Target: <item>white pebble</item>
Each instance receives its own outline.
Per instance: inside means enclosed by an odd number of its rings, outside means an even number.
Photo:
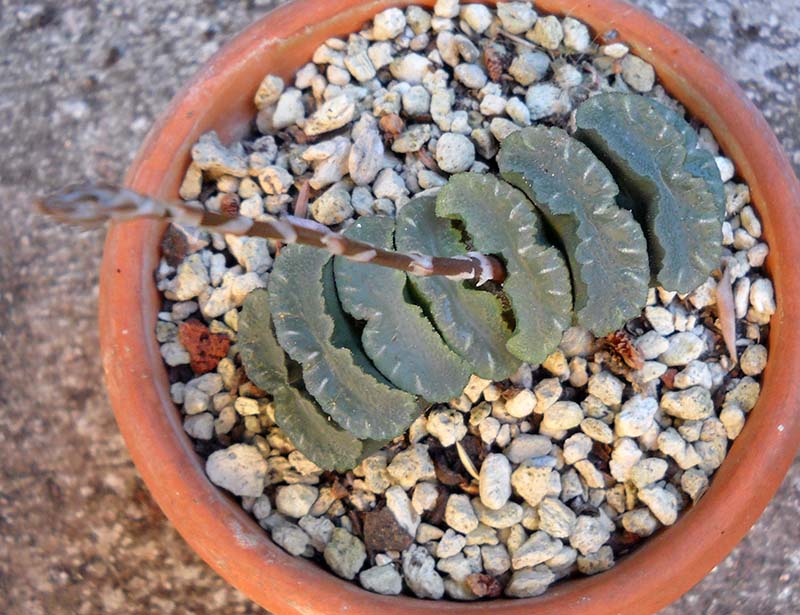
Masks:
[[[267,464],[258,449],[254,446],[243,444],[235,444],[227,448],[216,451],[210,455],[206,461],[206,472],[211,482],[238,496],[257,497],[261,495],[264,489],[265,478],[267,470]]]
[[[511,467],[508,459],[503,454],[489,454],[484,460],[481,466],[479,486],[481,502],[487,507],[494,510],[502,508],[511,496]]]
[[[462,135],[451,133],[445,133],[438,140],[436,151],[436,159],[439,166],[444,172],[452,174],[467,171],[472,165],[475,159],[475,147],[471,140]]]

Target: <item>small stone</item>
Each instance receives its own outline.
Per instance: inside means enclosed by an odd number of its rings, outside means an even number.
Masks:
[[[611,444],[614,439],[614,435],[612,429],[604,422],[594,418],[586,418],[579,424],[582,431],[593,440],[606,444]]]
[[[604,525],[600,519],[586,515],[580,515],[577,519],[569,538],[570,545],[579,551],[584,556],[598,551],[610,538],[610,532],[607,526]]]
[[[567,17],[563,20],[564,44],[568,49],[576,53],[583,53],[587,51],[591,43],[591,36],[586,25],[579,21],[571,17]]]
[[[478,89],[483,88],[486,84],[488,79],[485,73],[481,67],[475,64],[462,63],[455,67],[454,75],[456,80],[468,88],[473,89]]]
[[[639,490],[638,497],[650,510],[655,517],[663,524],[668,526],[674,524],[677,519],[678,511],[678,504],[675,495],[663,488],[655,486]]]
[[[606,487],[605,477],[592,462],[586,459],[575,462],[574,466],[589,489],[602,489]]]
[[[636,340],[635,345],[644,360],[646,361],[655,359],[668,350],[669,346],[669,340],[665,337],[653,330],[647,332]]]
[[[658,522],[647,508],[637,508],[622,515],[621,520],[623,528],[627,531],[642,537],[650,536],[658,528]]]
[[[735,403],[746,412],[749,412],[755,405],[760,393],[760,385],[751,377],[743,377],[732,390],[727,393],[724,400],[724,404]]]
[[[427,429],[429,433],[438,439],[443,446],[448,447],[453,445],[464,437],[467,433],[467,428],[464,422],[463,414],[456,409],[445,409],[432,411],[428,417]]]
[[[291,173],[282,167],[274,166],[269,166],[259,169],[258,180],[261,187],[267,195],[273,195],[284,194],[288,192],[293,183],[294,179]]]
[[[709,483],[708,477],[702,470],[696,469],[687,469],[681,477],[681,489],[691,497],[693,502],[697,502],[707,490]]]
[[[438,17],[449,19],[456,17],[459,13],[459,0],[437,0],[434,6],[434,14]]]
[[[662,479],[666,473],[668,466],[666,461],[659,458],[651,457],[639,461],[631,470],[631,480],[636,487],[640,489],[644,488]]]
[[[508,571],[511,567],[511,560],[507,548],[502,544],[486,545],[481,547],[481,552],[483,567],[487,574],[494,576],[498,576]]]
[[[577,403],[568,401],[558,401],[544,411],[544,419],[541,424],[543,429],[550,431],[568,430],[578,426],[584,418],[583,410]]]
[[[655,415],[658,409],[658,402],[652,398],[636,395],[622,405],[621,412],[615,417],[615,430],[618,437],[639,437],[648,431],[653,423]]]
[[[511,497],[511,467],[508,459],[503,454],[489,454],[481,464],[479,485],[481,502],[488,508],[495,510],[502,508]]]
[[[355,114],[355,103],[349,96],[341,95],[326,101],[307,121],[304,128],[304,132],[309,136],[313,136],[339,129],[352,121]]]
[[[380,172],[376,180],[373,185],[373,192],[378,199],[385,198],[391,200],[394,204],[407,196],[409,192],[404,180],[397,172],[392,169],[388,168]]]
[[[345,188],[334,186],[313,202],[310,207],[311,214],[316,221],[322,224],[329,225],[336,225],[351,217],[354,213],[349,192]]]
[[[481,34],[487,30],[493,21],[493,17],[488,7],[482,4],[469,4],[462,9],[461,14],[462,19],[467,23],[474,32]]]
[[[582,433],[571,435],[564,443],[563,449],[564,461],[571,466],[581,460],[586,459],[593,447],[592,439]]]
[[[740,213],[740,218],[742,226],[747,232],[751,236],[755,238],[760,238],[762,234],[762,228],[760,220],[754,210],[751,206],[745,206]]]
[[[554,50],[558,49],[564,36],[564,32],[561,24],[558,18],[552,15],[548,15],[537,20],[533,29],[528,35],[528,38],[545,49]]]
[[[537,18],[537,15],[530,2],[499,2],[497,5],[497,14],[505,30],[512,34],[523,34],[532,28]]]
[[[584,556],[577,557],[577,568],[580,573],[588,576],[603,572],[614,566],[614,555],[610,546],[603,546],[597,552]]]
[[[304,554],[309,544],[309,536],[300,528],[293,524],[285,523],[280,523],[271,530],[271,537],[275,543],[294,556],[300,556]]]
[[[343,528],[335,528],[332,533],[331,539],[324,549],[324,560],[336,574],[348,580],[353,580],[361,568],[366,558],[366,552],[363,542]]]
[[[547,436],[536,434],[520,434],[513,439],[509,446],[505,449],[504,454],[512,463],[519,464],[531,458],[542,457],[549,454],[552,449],[552,442]]]
[[[561,541],[552,537],[543,531],[536,531],[517,549],[512,552],[511,557],[512,569],[517,570],[538,565],[550,559],[559,553],[563,546]]]
[[[402,565],[404,580],[413,593],[420,598],[440,599],[444,594],[444,584],[442,578],[435,570],[436,564],[433,558],[423,546],[413,545],[402,554]]]
[[[431,26],[431,16],[429,12],[423,8],[415,5],[411,5],[406,10],[406,17],[407,23],[411,28],[415,35],[419,35],[428,32]]]
[[[297,124],[305,118],[305,109],[302,98],[302,92],[294,88],[288,88],[281,96],[277,104],[272,120],[272,127],[276,130],[280,130]]]
[[[394,486],[386,491],[386,506],[392,513],[400,526],[412,536],[414,536],[420,523],[420,517],[416,510],[412,506],[411,501],[403,488],[399,486]]]
[[[654,331],[660,335],[665,336],[671,335],[675,331],[674,322],[674,317],[672,313],[665,308],[657,306],[647,306],[644,311],[645,318],[649,321]]]
[[[569,370],[568,363],[564,354],[559,348],[549,355],[542,363],[541,367],[560,379],[565,379],[569,374]]]
[[[760,344],[755,344],[746,348],[740,358],[740,366],[744,374],[748,376],[757,376],[763,371],[766,366],[767,360],[767,351],[766,347]]]
[[[384,41],[396,38],[402,33],[406,26],[406,18],[401,9],[395,8],[390,8],[380,13],[374,17],[373,26],[373,38],[378,41]]]
[[[357,124],[353,132],[354,141],[349,154],[348,167],[350,176],[354,183],[360,186],[365,186],[373,182],[382,168],[384,149],[383,141],[374,121],[371,116],[364,114]]]
[[[676,374],[673,380],[673,386],[677,389],[687,389],[697,385],[707,389],[711,389],[713,384],[711,372],[707,364],[701,361],[692,361],[680,372]]]
[[[192,148],[191,153],[194,163],[202,170],[216,176],[228,175],[239,178],[248,176],[248,168],[244,157],[222,145],[216,132],[212,131],[202,135]]]
[[[308,514],[317,498],[319,494],[318,489],[308,485],[296,484],[277,488],[276,494],[276,509],[282,514],[289,517],[300,518]]]
[[[508,70],[509,74],[520,84],[524,86],[528,86],[544,78],[548,71],[550,66],[550,59],[545,53],[538,51],[523,51],[515,56]]]
[[[504,118],[496,117],[492,119],[490,126],[490,130],[492,134],[498,142],[501,142],[511,134],[520,130],[519,126],[513,122]]]
[[[624,57],[630,51],[627,45],[620,43],[614,43],[607,45],[601,47],[601,52],[605,55],[611,58],[616,59],[620,59]]]
[[[512,474],[512,486],[515,492],[527,502],[531,506],[537,506],[545,496],[549,495],[554,477],[558,480],[558,472],[547,466],[541,467],[529,461],[519,466]]]
[[[471,140],[461,134],[445,133],[439,138],[436,150],[436,159],[438,164],[442,171],[453,174],[468,171],[475,159],[475,148]]]
[[[686,365],[692,361],[699,358],[706,350],[706,345],[704,340],[691,332],[680,332],[672,335],[668,338],[669,346],[667,350],[659,357],[659,361],[669,366],[675,366]]]
[[[736,439],[739,435],[744,426],[745,420],[745,414],[736,404],[729,404],[723,407],[720,413],[719,418],[725,428],[727,436],[730,440]]]
[[[609,464],[609,468],[612,475],[618,482],[625,482],[629,477],[630,471],[635,464],[641,459],[643,454],[634,440],[628,437],[622,437],[617,441]]]
[[[764,278],[760,278],[752,282],[750,290],[750,302],[752,309],[748,316],[749,320],[751,315],[763,315],[768,323],[770,317],[775,313],[776,308],[774,294],[774,289],[771,280]],[[758,324],[767,324],[759,322]]]
[[[551,497],[547,497],[543,499],[538,508],[539,522],[539,528],[551,536],[559,538],[568,538],[571,534],[576,521],[576,514],[565,504],[557,498]]]
[[[431,67],[430,60],[416,53],[410,53],[393,61],[390,65],[390,70],[393,77],[399,81],[403,81],[412,85],[422,83],[425,76],[429,71]]]
[[[500,508],[496,510],[490,509],[482,504],[482,502],[477,498],[472,501],[473,508],[481,523],[491,528],[500,529],[508,528],[517,524],[521,521],[523,514],[522,508],[519,504],[509,501]]]
[[[588,392],[606,405],[611,406],[617,406],[621,403],[624,386],[623,382],[618,379],[610,373],[605,370],[594,375],[589,379],[588,386]]]
[[[534,84],[528,89],[526,97],[526,103],[530,110],[532,120],[539,120],[552,115],[566,113],[571,109],[570,97],[556,85],[550,83]]]
[[[263,492],[267,468],[267,464],[258,449],[254,446],[243,444],[235,444],[227,448],[216,451],[210,455],[206,461],[206,472],[211,482],[238,496],[249,497],[259,497]]]
[[[415,539],[419,544],[423,544],[439,540],[443,537],[444,533],[440,528],[426,523],[421,523],[417,531]]]
[[[461,552],[466,544],[466,538],[462,535],[453,531],[452,529],[448,529],[441,538],[436,548],[436,557],[441,559],[454,556]]]
[[[622,60],[621,66],[623,80],[635,90],[642,93],[649,92],[653,87],[655,83],[655,72],[652,66],[648,63],[634,55],[628,54]]]
[[[536,397],[534,393],[527,389],[521,389],[514,396],[506,400],[505,409],[508,414],[516,418],[524,418],[532,413],[537,403]]]
[[[260,110],[273,104],[277,103],[284,90],[284,82],[280,77],[273,75],[267,75],[261,83],[256,93],[254,101],[256,107]]]
[[[531,124],[530,111],[525,103],[521,99],[514,97],[506,102],[504,111],[515,123],[521,126],[528,126]]]
[[[469,498],[467,495],[459,494],[452,494],[448,498],[445,510],[445,521],[449,527],[463,534],[467,534],[478,528],[479,522]]]
[[[183,427],[187,434],[193,438],[206,441],[211,439],[214,434],[214,417],[211,413],[203,412],[202,413],[189,416],[184,420]]]
[[[492,384],[491,380],[481,378],[476,375],[472,375],[464,390],[464,394],[469,398],[472,403],[477,403],[480,399],[484,391],[488,387]]]
[[[422,482],[415,486],[411,501],[414,510],[420,515],[435,508],[439,493],[437,486],[433,483],[427,482]]]
[[[335,525],[326,517],[315,517],[307,515],[298,520],[298,524],[306,533],[310,538],[312,546],[318,551],[322,552],[330,541]]]
[[[397,454],[388,466],[387,471],[394,481],[406,490],[410,489],[420,481],[435,481],[436,477],[433,464],[426,445],[417,444]]]
[[[477,529],[469,533],[466,537],[466,545],[497,545],[499,541],[497,534],[497,530],[481,524]]]
[[[359,581],[364,588],[372,592],[384,595],[397,595],[401,593],[402,589],[402,578],[392,563],[380,566],[376,566],[363,571],[359,575]]]
[[[541,565],[534,568],[527,568],[515,571],[505,589],[505,594],[510,597],[519,598],[524,598],[537,596],[543,594],[547,589],[556,579],[552,571],[546,566]]]
[[[714,411],[714,405],[709,390],[699,386],[695,386],[685,390],[679,391],[668,391],[663,394],[661,400],[661,408],[663,412],[671,416],[685,420],[691,420],[704,419],[710,417]]]
[[[723,182],[729,182],[735,176],[735,168],[733,162],[729,159],[723,156],[716,156],[715,159],[716,164]]]

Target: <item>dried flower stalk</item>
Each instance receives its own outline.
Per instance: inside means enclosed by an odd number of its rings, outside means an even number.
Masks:
[[[98,184],[85,184],[67,188],[37,202],[42,211],[63,222],[78,224],[98,224],[108,220],[120,222],[144,218],[161,219],[220,233],[261,237],[287,244],[297,243],[328,250],[332,254],[360,262],[399,269],[418,276],[442,275],[456,280],[477,280],[478,286],[488,281],[502,282],[505,278],[505,270],[500,261],[490,256],[472,252],[464,256],[449,258],[386,250],[364,242],[351,240],[314,221],[293,216],[269,217],[260,222],[243,216],[228,216],[182,202],[165,202],[142,195],[130,189]]]

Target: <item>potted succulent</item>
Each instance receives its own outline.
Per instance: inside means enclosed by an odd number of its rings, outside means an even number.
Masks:
[[[393,217],[365,217],[343,232],[349,239],[371,243],[356,260],[370,261],[382,247],[413,254],[405,269],[428,274],[433,265],[421,252],[471,263],[460,277],[493,277],[483,254],[502,259],[507,276],[497,296],[475,289],[477,295],[501,298],[481,321],[498,325],[481,356],[458,344],[458,333],[482,319],[455,319],[449,337],[442,278],[410,276],[410,286],[422,302],[405,301],[405,274],[346,259],[340,238],[316,241],[341,256],[302,246],[281,247],[266,289],[250,291],[239,318],[237,344],[251,385],[273,394],[273,418],[306,457],[324,469],[347,471],[406,428],[421,414],[420,398],[445,403],[467,385],[471,372],[496,380],[507,379],[522,361],[535,365],[547,360],[573,319],[602,336],[616,331],[645,307],[651,271],[661,286],[684,294],[696,290],[719,264],[719,248],[711,238],[721,233],[726,198],[714,159],[696,147],[696,132],[671,109],[637,94],[602,94],[581,102],[572,126],[525,128],[502,138],[497,172],[469,173],[447,159],[435,161],[452,175],[436,196],[404,201]],[[789,165],[763,121],[739,90],[690,44],[640,12],[615,1],[564,5],[553,0],[536,4],[541,14],[570,15],[600,34],[615,30],[620,40],[653,66],[664,88],[710,129],[749,186],[772,252],[767,265],[778,299],[778,310],[770,325],[770,356],[757,405],[704,496],[671,527],[658,533],[604,574],[558,583],[540,597],[492,602],[496,612],[589,613],[651,613],[684,592],[732,548],[770,498],[798,447],[800,420],[790,412],[799,392],[791,377],[798,336],[787,327],[789,315],[797,313],[799,277],[790,269],[796,225],[790,210],[800,191]],[[154,334],[161,299],[151,274],[159,267],[162,224],[143,220],[110,230],[102,273],[101,312],[103,355],[110,396],[132,456],[160,506],[187,540],[221,574],[263,606],[277,613],[466,610],[485,606],[371,594],[276,546],[240,504],[210,483],[171,400],[170,385]],[[246,31],[211,61],[154,128],[126,180],[129,188],[170,201],[183,185],[193,145],[211,129],[229,143],[247,135],[255,114],[254,95],[271,96],[265,73],[289,81],[330,37],[347,35],[386,9],[412,2],[356,3],[340,0],[323,4],[299,1],[280,8]],[[611,354],[643,369],[625,334],[609,339]],[[412,345],[382,357],[402,326],[417,334]],[[567,456],[566,431],[576,428],[553,421],[546,427]],[[460,463],[476,474],[482,459],[458,444]],[[339,119],[353,112],[330,105],[308,120]],[[721,313],[723,345],[735,357],[735,347]],[[626,199],[643,205],[635,217],[615,204]],[[350,317],[364,324],[345,335],[337,325]],[[538,219],[530,202],[535,203],[551,234],[531,228]],[[365,368],[387,377],[388,383],[365,379]],[[619,257],[598,265],[596,255],[607,252]],[[676,193],[691,206],[683,212],[673,202]],[[258,123],[268,127],[275,117],[262,112]],[[294,219],[301,230],[329,233]],[[550,22],[544,21],[537,36],[543,44]],[[482,58],[487,68],[499,60],[489,53]],[[524,371],[513,391],[526,389]],[[283,228],[283,244],[295,237]],[[480,492],[480,501],[491,501],[494,495]]]

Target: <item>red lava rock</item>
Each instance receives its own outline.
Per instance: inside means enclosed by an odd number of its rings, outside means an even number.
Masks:
[[[403,551],[413,543],[413,539],[397,522],[392,512],[388,508],[384,507],[380,509],[366,513],[363,517],[363,528],[364,540],[367,550],[372,553],[383,552],[389,550]]]
[[[230,339],[225,335],[211,333],[206,325],[195,319],[191,319],[179,325],[179,339],[181,343],[188,351],[190,358],[190,366],[195,374],[200,375],[213,371],[217,366],[220,360],[226,356],[231,343]]]
[[[503,58],[497,50],[493,46],[489,45],[484,49],[483,58],[490,80],[494,82],[498,82],[501,80],[505,66],[505,63]]]
[[[189,244],[186,235],[172,225],[169,225],[162,238],[161,243],[161,248],[162,254],[169,265],[173,267],[177,267],[189,253]]]
[[[465,581],[470,590],[478,597],[488,597],[492,598],[499,597],[502,593],[502,586],[498,580],[491,576],[486,574],[476,573],[466,577]]]
[[[401,134],[405,128],[405,123],[399,115],[395,114],[389,114],[382,117],[380,121],[380,127],[388,138],[392,140]]]
[[[660,378],[665,388],[670,389],[674,388],[674,379],[678,372],[675,368],[669,368]]]
[[[239,215],[240,207],[240,199],[238,195],[229,193],[223,195],[220,200],[220,212],[224,215],[232,217],[235,217]]]

